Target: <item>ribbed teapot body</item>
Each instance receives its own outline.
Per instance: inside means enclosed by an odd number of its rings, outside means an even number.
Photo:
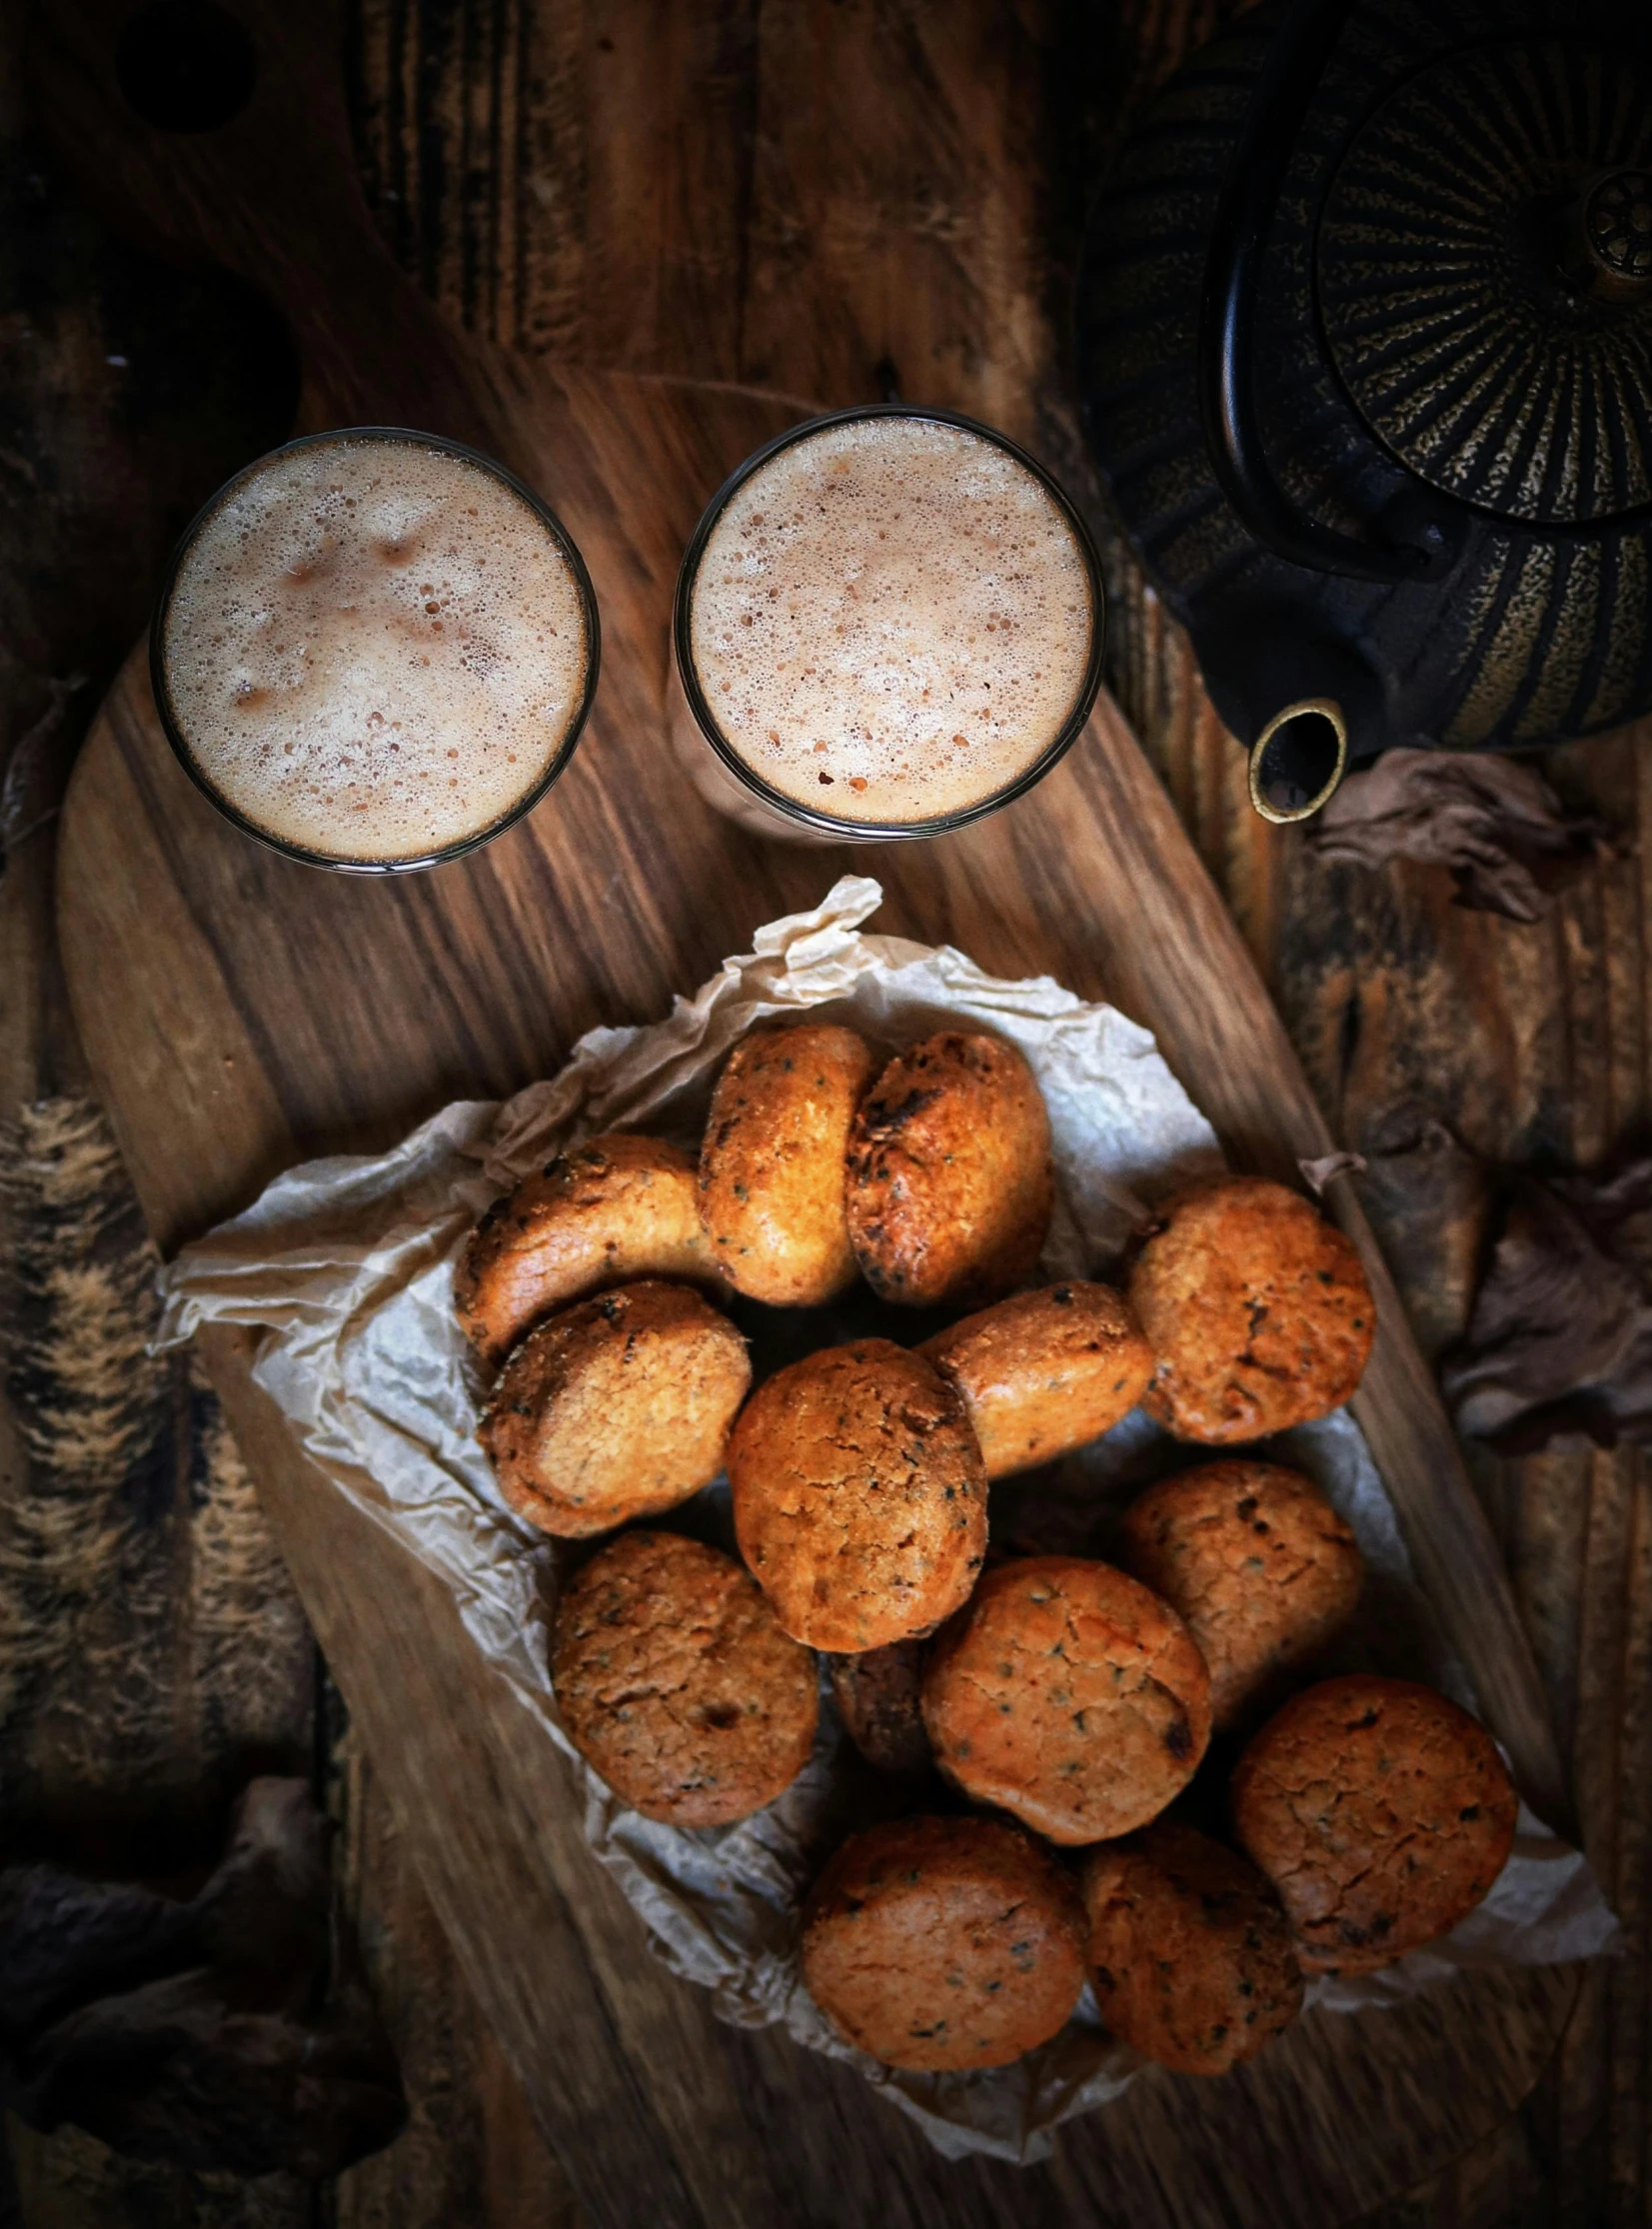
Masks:
[[[1399,744],[1468,749],[1532,747],[1609,728],[1652,709],[1652,235],[1632,181],[1652,168],[1652,10],[1509,0],[1363,0],[1352,11],[1298,133],[1268,237],[1257,297],[1253,397],[1271,468],[1298,510],[1352,535],[1440,490],[1467,524],[1444,577],[1390,584],[1323,574],[1283,560],[1252,538],[1218,487],[1201,426],[1197,372],[1201,291],[1213,215],[1279,9],[1266,7],[1195,58],[1160,96],[1123,152],[1092,213],[1077,297],[1079,363],[1090,439],[1117,515],[1151,580],[1190,633],[1219,713],[1247,746],[1289,699],[1329,695],[1346,703],[1354,757]],[[1625,272],[1622,288],[1585,284],[1568,264],[1580,211]]]

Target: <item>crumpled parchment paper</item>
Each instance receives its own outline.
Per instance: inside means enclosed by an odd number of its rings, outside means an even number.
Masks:
[[[816,1009],[894,1049],[950,1024],[977,1026],[1013,1041],[1032,1064],[1050,1113],[1059,1198],[1042,1270],[1050,1277],[1105,1272],[1157,1197],[1221,1162],[1213,1131],[1166,1068],[1149,1034],[1109,1007],[1086,1005],[1046,977],[1012,984],[985,977],[963,954],[860,933],[882,898],[875,881],[845,876],[816,910],[759,929],[753,947],[657,1025],[590,1032],[562,1074],[503,1103],[455,1103],[385,1155],[312,1161],[279,1177],[249,1210],[185,1250],[163,1276],[164,1338],[181,1341],[207,1320],[261,1327],[254,1369],[321,1470],[444,1578],[479,1649],[516,1688],[584,1791],[586,1836],[649,1928],[651,1948],[680,1976],[714,1990],[720,2014],[747,2025],[781,2022],[799,2042],[854,2064],[951,2157],[976,2151],[1019,2162],[1044,2156],[1053,2125],[1119,2095],[1140,2063],[1102,2029],[1088,1990],[1062,2034],[1011,2068],[967,2075],[913,2075],[882,2068],[837,2039],[802,1988],[791,1943],[800,1895],[852,1818],[856,1769],[826,1692],[816,1753],[788,1794],[750,1821],[691,1832],[647,1821],[623,1806],[573,1751],[559,1723],[546,1665],[559,1552],[504,1504],[476,1435],[477,1387],[451,1304],[452,1265],[474,1220],[498,1192],[567,1147],[613,1127],[645,1129],[693,1145],[724,1054],[755,1022]],[[1388,2002],[1434,1984],[1457,1966],[1582,1958],[1607,1946],[1616,1928],[1584,1861],[1523,1810],[1514,1854],[1483,1906],[1448,1940],[1369,1979],[1309,1982],[1308,2002],[1347,2009]],[[1430,1677],[1469,1700],[1415,1585],[1391,1505],[1356,1426],[1344,1412],[1287,1437],[1286,1454],[1312,1471],[1355,1528],[1370,1569],[1370,1610],[1339,1656]],[[1143,1479],[1190,1457],[1138,1415],[1017,1494],[994,1494],[993,1526],[1052,1547],[1104,1547],[1108,1522]],[[727,1540],[727,1485],[716,1485],[684,1513],[695,1528]]]

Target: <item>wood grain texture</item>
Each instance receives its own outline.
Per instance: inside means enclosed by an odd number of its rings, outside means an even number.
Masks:
[[[1026,159],[1035,134],[1028,136],[1024,123],[988,118],[986,133],[960,134],[936,147],[920,192],[882,191],[889,171],[903,159],[891,118],[905,128],[911,110],[899,111],[898,86],[888,89],[912,57],[945,45],[945,27],[937,11],[770,9],[752,12],[753,33],[736,28],[721,48],[726,73],[710,85],[705,111],[717,128],[698,140],[700,108],[687,136],[700,153],[683,158],[675,146],[668,161],[661,136],[683,138],[682,94],[664,91],[641,67],[632,35],[641,20],[616,9],[604,12],[622,33],[613,43],[631,74],[627,96],[645,123],[628,138],[611,114],[597,133],[614,155],[613,167],[560,238],[566,243],[587,222],[594,235],[608,241],[610,262],[622,250],[646,252],[660,236],[698,254],[708,242],[734,241],[737,260],[743,255],[754,270],[767,252],[764,229],[779,208],[773,240],[792,249],[793,263],[778,297],[784,306],[813,284],[819,268],[828,268],[836,298],[825,288],[816,296],[821,315],[801,316],[794,307],[771,325],[781,343],[802,349],[795,361],[779,346],[768,362],[740,354],[700,354],[700,332],[686,306],[694,299],[707,306],[706,334],[724,348],[733,329],[711,312],[726,299],[729,268],[722,246],[704,264],[714,279],[695,298],[693,287],[675,267],[678,249],[665,259],[658,284],[616,289],[637,311],[629,333],[613,329],[594,343],[592,333],[570,312],[559,329],[565,344],[594,360],[626,360],[723,375],[755,377],[760,372],[794,389],[806,388],[822,376],[809,367],[812,361],[828,362],[843,383],[830,390],[833,400],[875,391],[894,372],[904,392],[994,414],[991,396],[1001,394],[1000,421],[1023,433],[1041,434],[1046,453],[1064,457],[1071,438],[1046,338],[1033,350],[1026,388],[1017,388],[1012,379],[993,387],[994,364],[1016,360],[1005,336],[1012,337],[1013,318],[1000,334],[993,328],[990,347],[949,346],[949,332],[969,334],[967,318],[953,323],[936,311],[937,300],[956,300],[967,305],[970,286],[989,262],[983,246],[995,246],[1000,271],[974,303],[998,298],[990,289],[1008,278],[1008,299],[1040,317],[1050,291],[1047,253],[1039,232],[1053,221],[1059,230],[1060,211],[1052,213],[1047,167],[1050,158],[1041,147],[1045,185],[1007,198],[1008,221],[995,227],[977,221],[977,204],[968,199],[975,139],[998,151],[1009,145],[1030,176],[1039,162]],[[1149,599],[1142,601],[1140,635],[1133,634],[1128,624],[1115,632],[1115,660],[1121,684],[1142,677],[1142,696],[1151,699],[1154,688],[1169,717],[1164,729],[1147,722],[1179,805],[1184,807],[1207,863],[1224,879],[1253,947],[1264,960],[1272,960],[1281,910],[1274,854],[1263,850],[1254,830],[1233,814],[1226,745],[1200,701],[1191,671],[1160,627],[1157,660],[1139,655],[1140,642],[1157,628]],[[558,180],[567,171],[571,143],[577,160],[586,118],[604,114],[581,81],[558,111],[537,93],[532,76],[519,80],[517,124],[509,130],[487,122],[488,103],[478,98],[475,67],[478,28],[516,23],[522,38],[546,20],[582,69],[602,66],[583,54],[582,38],[602,52],[595,24],[583,25],[580,38],[569,34],[570,11],[536,11],[514,19],[508,10],[468,15],[458,52],[471,88],[460,103],[462,134],[470,133],[465,206],[474,212],[489,206],[488,161],[499,159],[497,150],[525,144],[556,113],[562,125],[548,136],[562,166],[549,175]],[[884,119],[875,148],[859,148],[857,195],[862,208],[879,194],[875,224],[865,223],[865,237],[884,243],[884,266],[908,284],[861,276],[879,270],[878,257],[852,244],[833,261],[821,262],[823,241],[830,249],[831,227],[817,222],[833,191],[828,172],[844,141],[852,142],[857,120],[854,104],[790,159],[762,167],[786,131],[773,125],[754,159],[756,186],[742,185],[739,167],[719,166],[738,137],[724,132],[722,119],[751,112],[782,120],[827,108],[833,87],[841,81],[850,88],[860,111]],[[493,304],[510,302],[497,277],[506,242],[517,240],[515,269],[532,274],[533,256],[556,244],[548,233],[530,255],[522,229],[503,205],[487,218],[489,233],[473,228],[472,280],[465,279],[463,256],[456,268],[444,242],[451,244],[454,229],[434,221],[423,237],[435,254],[424,273],[446,300],[458,293],[458,314],[502,336],[534,337],[523,324],[498,323],[505,312],[491,305],[473,275],[492,271]],[[1031,45],[1040,69],[999,70],[1008,101],[1023,118],[1029,101],[1047,102],[1051,78],[1058,77],[1071,45],[1063,47],[1060,26],[1032,11],[1016,18],[1012,35]],[[1125,24],[1131,40],[1127,65],[1120,65],[1119,83],[1163,70],[1196,16],[1172,9],[1144,9],[1141,22]],[[829,68],[843,38],[878,39],[878,93],[883,105],[868,110],[865,78]],[[673,195],[657,194],[647,222],[629,225],[622,214],[628,192],[652,169],[670,171]],[[933,916],[968,923],[975,908],[968,876],[923,894]],[[221,214],[200,225],[202,195],[198,189],[185,190],[182,214],[216,252],[226,252]],[[451,51],[423,75],[438,104],[451,108],[456,64]],[[331,244],[320,257],[320,269],[348,275],[352,284],[360,274],[359,242],[344,253]],[[253,1111],[272,1138],[295,1115],[302,1136],[306,1103]],[[581,265],[565,287],[563,301],[577,305],[599,280],[597,259]],[[685,51],[702,64],[707,52],[704,28],[693,33],[702,42],[685,50],[681,16],[676,18],[679,43],[656,42],[662,60],[672,60]],[[716,195],[736,194],[735,213],[709,228],[696,216]],[[685,354],[672,358],[650,357],[650,331],[677,331]],[[1086,955],[1080,988],[1099,988],[1111,954]],[[555,297],[534,277],[520,279],[517,299],[542,301]],[[616,987],[644,996],[647,970],[622,971]],[[361,1129],[348,1134],[383,1135],[372,1104],[360,1110]],[[363,350],[384,371],[399,343]],[[333,363],[326,336],[307,352],[310,363]],[[325,383],[312,377],[310,409],[325,409]],[[743,93],[740,72],[756,69],[765,82]],[[258,248],[243,238],[235,252],[257,266]],[[976,44],[976,68],[991,62],[998,50]],[[1023,904],[1012,928],[1023,930],[1037,903]],[[386,297],[370,285],[365,297],[376,313]],[[112,173],[124,192],[131,182],[117,162]],[[1018,941],[1014,933],[997,938],[1012,956]],[[1071,119],[1074,97],[1068,88],[1061,113]],[[955,106],[948,80],[938,87],[949,107]],[[233,1094],[225,1104],[236,1120],[241,1103]],[[774,908],[767,901],[754,907],[751,920]],[[508,1063],[512,1045],[489,1050]],[[1003,39],[1012,34],[996,27],[981,36]],[[415,938],[413,948],[421,957],[433,948]],[[1136,616],[1126,603],[1118,608],[1127,623]],[[498,68],[486,77],[489,86],[503,82]],[[1028,873],[1042,866],[1035,845]],[[508,391],[513,387],[508,372],[496,379]],[[982,951],[986,965],[1007,965]],[[912,273],[921,268],[922,284],[909,284]],[[531,174],[541,182],[548,175],[542,167]],[[395,327],[405,347],[407,326]],[[761,882],[753,888],[754,901],[763,895]],[[403,22],[412,22],[415,11],[404,11]],[[933,217],[932,238],[923,234]]]
[[[329,2229],[421,2229],[464,2223],[466,2229],[578,2229],[582,2218],[570,2184],[532,2115],[522,2085],[476,2001],[474,1988],[434,1909],[359,1734],[348,1728],[331,1742],[330,1803],[341,1829],[337,1858],[378,2011],[395,2048],[409,2104],[409,2122],[400,2139],[342,2174],[330,2195]]]

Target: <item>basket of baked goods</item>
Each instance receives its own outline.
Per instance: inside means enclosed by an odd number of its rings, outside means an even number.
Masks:
[[[1035,2157],[1055,2122],[1119,2094],[1145,2060],[1210,2078],[1256,2055],[1308,2005],[1367,2007],[1440,1983],[1456,1965],[1588,1955],[1614,1925],[1582,1859],[1528,1815],[1418,1590],[1384,1485],[1347,1407],[1374,1337],[1373,1307],[1356,1252],[1302,1190],[1225,1170],[1213,1133],[1141,1028],[1049,981],[995,981],[960,954],[865,933],[878,886],[845,878],[815,912],[778,922],[660,1023],[590,1033],[561,1074],[505,1102],[451,1105],[387,1154],[297,1167],[165,1273],[170,1336],[215,1318],[259,1327],[255,1374],[336,1489],[366,1502],[449,1584],[477,1649],[520,1693],[583,1791],[586,1836],[645,1922],[647,1946],[739,2022],[769,2023],[857,2066],[947,2149]]]

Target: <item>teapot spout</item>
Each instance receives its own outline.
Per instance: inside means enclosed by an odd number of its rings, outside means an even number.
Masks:
[[[1193,643],[1214,708],[1248,756],[1248,797],[1259,817],[1283,825],[1309,819],[1327,805],[1350,766],[1374,757],[1389,739],[1382,686],[1360,648],[1323,625],[1313,626],[1274,599],[1244,598],[1225,603],[1215,620],[1193,630]]]
[[[1314,696],[1287,704],[1267,722],[1249,752],[1248,783],[1251,806],[1262,819],[1277,825],[1306,821],[1321,811],[1338,789],[1348,765],[1348,727],[1342,704],[1331,696]]]

